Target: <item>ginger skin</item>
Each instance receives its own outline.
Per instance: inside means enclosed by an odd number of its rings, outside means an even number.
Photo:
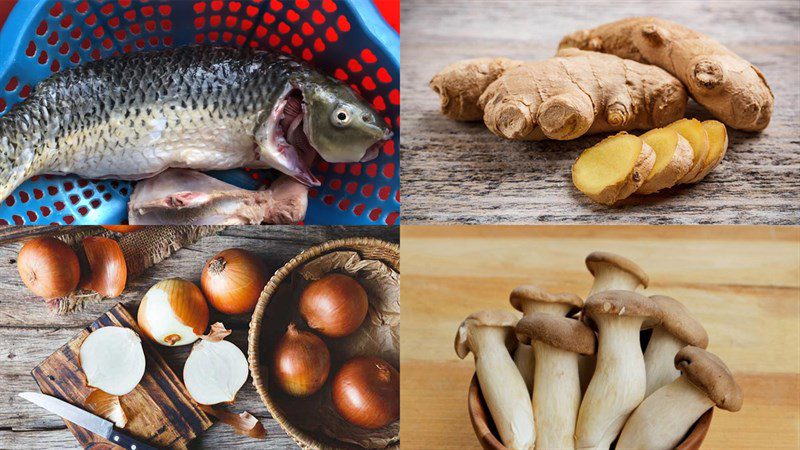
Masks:
[[[669,72],[686,85],[692,97],[728,126],[745,131],[762,131],[769,123],[773,107],[774,96],[763,75],[757,68],[712,38],[673,22],[653,17],[636,17],[621,20],[571,34],[562,39],[558,49],[576,48],[612,54],[620,57],[658,66]]]
[[[605,54],[569,49],[552,58],[534,62],[523,62],[504,59],[488,60],[470,60],[450,65],[432,79],[431,86],[440,96],[443,113],[459,120],[477,119],[479,110],[487,127],[498,136],[514,140],[568,140],[595,133],[660,127],[683,117],[687,99],[687,93],[681,83],[662,69]]]

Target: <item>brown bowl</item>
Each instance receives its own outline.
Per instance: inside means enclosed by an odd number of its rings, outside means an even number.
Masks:
[[[474,375],[469,388],[468,399],[468,406],[471,422],[477,437],[483,449],[488,450],[504,450],[507,448],[500,442],[495,425],[492,420],[489,414],[488,408],[482,395],[476,374]],[[676,448],[676,450],[699,450],[702,443],[708,431],[713,414],[713,408],[701,416],[689,432],[686,437]]]
[[[268,306],[282,283],[290,278],[293,271],[300,268],[306,263],[323,255],[337,251],[355,251],[363,258],[381,261],[399,273],[400,255],[398,245],[371,238],[349,238],[331,241],[309,248],[292,259],[276,271],[263,290],[250,322],[248,338],[248,360],[254,386],[273,417],[296,443],[303,449],[310,448],[328,450],[351,449],[361,448],[352,444],[348,444],[316,432],[310,432],[293,424],[281,408],[275,398],[269,391],[267,371],[269,363],[265,356],[265,332],[270,328],[268,323],[265,330],[264,324],[273,318],[268,310]],[[399,444],[386,448],[399,449]]]

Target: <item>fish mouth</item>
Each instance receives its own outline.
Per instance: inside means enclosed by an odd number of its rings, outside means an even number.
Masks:
[[[272,130],[272,143],[277,154],[271,162],[273,167],[303,183],[308,186],[320,186],[320,181],[311,173],[311,166],[319,153],[315,147],[311,144],[305,131],[304,123],[306,115],[306,109],[301,90],[296,88],[290,90],[281,98],[271,115],[273,119]]]
[[[362,158],[359,162],[365,162],[370,161],[377,158],[382,150],[385,144],[392,139],[393,135],[394,135],[392,131],[387,129],[384,132],[383,136],[376,143],[369,147]]]

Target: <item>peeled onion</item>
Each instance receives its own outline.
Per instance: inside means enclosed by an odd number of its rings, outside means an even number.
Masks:
[[[81,345],[79,352],[80,365],[86,377],[87,384],[109,394],[119,396],[127,394],[137,386],[144,375],[145,367],[145,357],[140,338],[132,329],[115,326],[108,326],[97,329],[88,335]]]
[[[338,413],[347,421],[357,426],[368,429],[375,429],[383,427],[398,419],[400,410],[399,397],[399,374],[397,370],[384,360],[376,357],[355,357],[344,364],[334,378],[332,386],[332,397],[334,406]]]
[[[275,348],[273,359],[273,372],[275,381],[286,393],[298,397],[308,396],[318,391],[324,384],[329,374],[330,368],[330,353],[325,343],[317,336],[310,332],[297,330],[295,324],[290,324],[285,334]]]
[[[91,271],[83,285],[87,289],[94,291],[105,297],[112,298],[118,297],[124,290],[127,279],[127,267],[121,247],[115,240],[97,236],[93,236],[83,239],[84,251]]]
[[[178,278],[174,278],[160,281],[150,288],[143,298],[138,310],[137,321],[145,335],[157,343],[167,346],[178,346],[192,344],[202,335],[208,325],[209,319],[209,310],[205,299],[199,288],[189,281]]]
[[[68,245],[57,239],[50,237],[39,237],[26,242],[20,250],[17,263],[18,271],[23,282],[33,293],[46,299],[61,298],[75,290],[80,280],[80,265],[76,254]]]
[[[201,287],[211,305],[219,311],[228,314],[240,314],[252,312],[255,308],[261,293],[269,278],[265,265],[257,256],[243,249],[234,248],[223,251],[213,257],[205,264],[201,277]]]
[[[340,274],[330,274],[309,284],[301,295],[299,303],[299,310],[306,323],[313,329],[329,337],[342,337],[351,334],[362,324],[368,311],[369,304],[367,294],[361,285],[351,277]]]
[[[184,366],[183,376],[185,385],[192,398],[201,405],[212,405],[225,402],[233,402],[237,393],[248,379],[248,366],[246,358],[242,351],[233,343],[223,340],[221,336],[226,336],[229,332],[219,334],[212,332],[208,337],[204,336],[202,340],[196,343]]]

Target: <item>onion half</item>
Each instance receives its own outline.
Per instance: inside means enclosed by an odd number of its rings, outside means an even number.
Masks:
[[[221,339],[220,335],[228,335],[219,331],[216,323],[213,333],[195,344],[184,366],[183,375],[184,383],[191,397],[198,403],[202,405],[214,405],[220,403],[229,403],[234,401],[236,395],[247,380],[249,372],[247,360],[244,354],[235,344]]]
[[[109,394],[119,396],[127,394],[135,388],[142,379],[145,369],[145,357],[140,338],[132,329],[116,326],[108,326],[97,329],[88,335],[81,345],[79,352],[80,365],[86,377],[87,385],[101,390]]]

